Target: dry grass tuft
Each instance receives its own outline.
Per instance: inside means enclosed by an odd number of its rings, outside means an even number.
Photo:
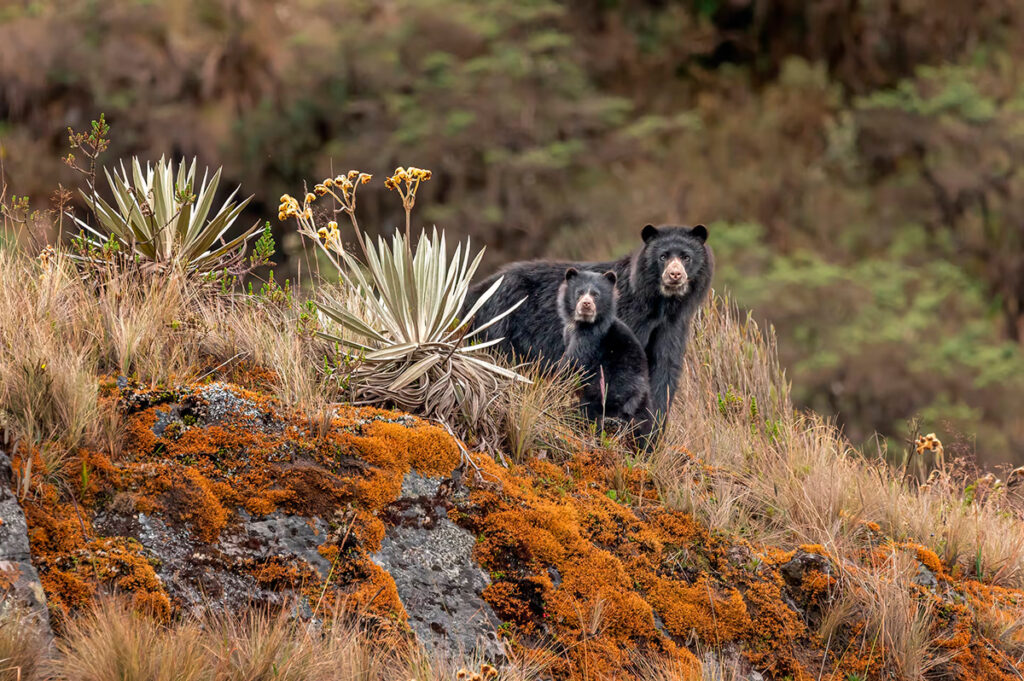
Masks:
[[[65,637],[58,642],[58,656],[50,666],[54,678],[81,681],[108,681],[115,679],[126,681],[197,681],[204,678],[206,652],[201,629],[192,622],[168,628],[114,600],[108,600],[98,604],[94,611],[68,623]]]
[[[336,382],[325,380],[323,373],[327,344],[310,333],[315,321],[311,313],[295,300],[270,300],[251,297],[233,303],[202,308],[204,328],[209,330],[202,340],[202,350],[218,365],[228,365],[243,361],[268,369],[272,385],[267,386],[283,404],[299,408],[312,415],[324,410],[330,402],[338,397],[339,387]]]
[[[57,440],[70,449],[85,443],[106,446],[116,439],[117,422],[99,406],[97,377],[107,374],[129,376],[150,385],[168,384],[219,371],[225,372],[244,360],[270,371],[278,398],[290,405],[316,409],[336,390],[322,378],[324,343],[314,340],[308,327],[316,323],[307,308],[289,294],[225,296],[203,282],[198,282],[173,271],[160,276],[143,274],[139,271],[94,271],[85,279],[67,258],[56,254],[44,263],[21,252],[0,248],[0,318],[14,321],[0,326],[0,426],[20,441],[33,445]]]
[[[33,261],[0,249],[0,319],[5,320],[0,329],[0,424],[16,438],[30,445],[57,439],[69,447],[77,446],[88,437],[97,415],[95,330],[80,315],[81,310],[94,305],[79,283],[69,276],[59,262],[47,268]]]
[[[895,554],[880,570],[853,572],[849,577],[860,615],[865,624],[862,648],[875,648],[882,651],[884,666],[889,669],[899,678],[916,681],[926,678],[929,672],[947,664],[957,651],[944,650],[934,643],[935,604],[915,592],[913,579],[918,569],[917,562],[905,554]]]
[[[504,438],[503,445],[512,462],[523,463],[530,457],[543,453],[553,458],[562,459],[570,457],[579,450],[581,437],[587,433],[587,424],[579,411],[577,393],[578,381],[570,372],[563,370],[545,370],[536,365],[524,365],[516,369],[531,382],[513,382],[502,391],[491,406],[491,417],[496,423]]]
[[[92,612],[72,621],[48,670],[55,681],[161,681],[165,680],[184,681],[326,681],[378,680],[383,681],[453,681],[459,668],[479,668],[480,661],[450,660],[429,653],[405,640],[373,637],[339,617],[321,628],[291,619],[286,608],[275,614],[257,610],[240,615],[231,613],[200,619],[188,618],[166,626],[136,612],[124,603],[112,598],[98,604]],[[500,670],[499,680],[524,681],[537,678],[541,671],[535,664],[513,662]]]
[[[49,650],[49,637],[40,623],[37,615],[3,602],[0,606],[0,681],[41,681],[43,677],[43,665]]]

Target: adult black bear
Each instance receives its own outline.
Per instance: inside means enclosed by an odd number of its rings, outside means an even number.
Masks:
[[[710,289],[713,272],[713,257],[705,243],[708,233],[705,226],[683,227],[646,225],[642,231],[643,245],[632,254],[612,262],[584,263],[533,261],[510,264],[471,288],[464,309],[468,309],[499,277],[504,277],[499,288],[475,315],[474,325],[482,324],[526,297],[527,301],[512,313],[482,332],[489,338],[505,338],[498,347],[522,360],[556,362],[565,350],[560,317],[551,313],[567,268],[599,272],[611,270],[617,274],[618,315],[633,332],[646,353],[649,371],[652,409],[660,419],[666,414],[677,386],[692,319]]]
[[[646,447],[653,420],[649,410],[649,379],[645,352],[632,332],[616,315],[615,272],[610,270],[602,274],[569,268],[565,272],[558,299],[558,313],[563,322],[565,350],[559,362],[583,373],[583,383],[580,393],[580,406],[589,419],[596,422],[600,430],[605,430],[607,418],[631,425],[633,437],[641,438]]]

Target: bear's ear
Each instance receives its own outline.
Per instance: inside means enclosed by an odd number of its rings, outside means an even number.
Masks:
[[[568,281],[575,277],[580,273],[576,268],[571,267],[566,270],[565,275],[565,280]]]
[[[644,243],[648,243],[659,235],[659,230],[651,224],[646,224],[642,230],[641,235]]]
[[[706,241],[708,235],[708,231],[706,226],[699,224],[690,229],[690,234],[697,238],[703,243]]]
[[[606,279],[613,285],[617,282],[617,274],[613,271],[609,270],[604,273],[603,276]]]

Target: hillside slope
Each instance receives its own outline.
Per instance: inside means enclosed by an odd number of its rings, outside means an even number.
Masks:
[[[566,420],[559,410],[572,405],[571,389],[544,379],[497,396],[492,419],[506,441],[490,455],[467,451],[446,429],[410,414],[344,404],[324,376],[324,346],[318,345],[307,306],[282,288],[236,295],[178,276],[112,275],[100,285],[69,263],[0,250],[0,318],[19,322],[0,326],[0,465],[4,493],[0,498],[0,593],[45,602],[62,650],[83,640],[78,615],[111,592],[162,624],[212,613],[234,623],[251,603],[280,609],[319,632],[342,617],[357,621],[375,645],[395,650],[417,638],[437,658],[485,658],[498,663],[504,679],[708,678],[831,679],[1015,679],[1024,674],[1024,538],[1022,478],[977,478],[960,462],[944,460],[938,438],[924,438],[912,464],[898,469],[854,450],[832,424],[794,410],[771,335],[715,297],[698,318],[665,442],[652,456],[641,456]],[[0,659],[12,626],[0,611]],[[449,674],[416,674],[422,681]]]

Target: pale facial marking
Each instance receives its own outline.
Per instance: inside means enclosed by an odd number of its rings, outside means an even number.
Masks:
[[[587,322],[593,322],[596,317],[597,311],[597,306],[592,294],[588,292],[582,295],[578,300],[576,305],[574,317],[576,321]]]
[[[688,277],[685,266],[679,257],[673,257],[667,263],[662,273],[661,284],[662,294],[669,296],[681,296],[685,294],[688,289]]]

